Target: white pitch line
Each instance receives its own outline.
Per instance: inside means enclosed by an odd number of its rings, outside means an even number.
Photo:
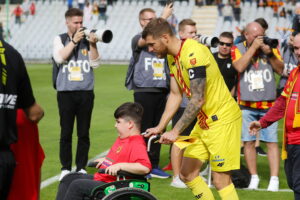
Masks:
[[[252,189],[244,188],[234,188],[238,190],[253,191],[265,191],[272,192],[270,191],[269,191],[265,188]],[[280,189],[276,192],[294,192],[290,189]],[[212,188],[215,188],[213,185],[208,187]]]
[[[58,181],[60,174],[56,175],[43,181],[41,184],[40,189],[42,189],[56,182],[57,181]],[[88,161],[89,162],[95,159],[100,157],[104,157],[106,154],[107,156],[107,154],[109,150],[105,150],[107,151],[101,153]],[[75,167],[74,168],[73,166],[72,171],[75,171]]]
[[[245,188],[235,188],[239,190],[255,191],[269,191],[266,189],[260,188],[253,190]],[[294,192],[290,189],[279,189],[278,192]]]

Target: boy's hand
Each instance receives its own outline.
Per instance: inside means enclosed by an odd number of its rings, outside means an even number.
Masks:
[[[261,126],[260,122],[258,121],[252,121],[249,126],[249,131],[250,135],[256,135],[262,127]]]
[[[96,168],[100,168],[101,165],[105,159],[106,158],[98,158],[100,159],[95,159],[94,162],[98,162],[98,165],[97,163]]]
[[[107,174],[115,176],[117,175],[117,172],[121,170],[121,167],[122,163],[118,163],[113,165],[112,165],[105,169],[107,170],[105,170],[106,174]]]

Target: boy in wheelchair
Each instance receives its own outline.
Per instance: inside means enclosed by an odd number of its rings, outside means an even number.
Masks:
[[[116,109],[114,116],[116,120],[115,127],[119,135],[106,157],[95,160],[98,163],[96,167],[101,169],[105,169],[106,174],[101,174],[97,172],[93,175],[78,173],[71,173],[65,176],[60,182],[56,199],[59,200],[81,200],[89,196],[95,187],[108,183],[113,182],[117,180],[116,175],[119,170],[126,171],[130,173],[143,175],[148,174],[151,170],[151,164],[146,149],[146,145],[143,138],[140,134],[141,121],[143,113],[143,109],[141,105],[136,103],[124,103]]]

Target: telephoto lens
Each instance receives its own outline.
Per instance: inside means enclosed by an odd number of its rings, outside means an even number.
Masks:
[[[199,39],[197,40],[201,43],[210,47],[214,47],[214,48],[218,46],[219,42],[219,39],[216,37],[210,36],[200,35],[201,34],[197,35]]]
[[[111,30],[97,30],[95,29],[91,30],[84,28],[84,32],[85,36],[89,37],[90,33],[94,33],[95,34],[97,39],[98,39],[98,41],[106,43],[112,42],[111,41],[113,38],[113,34]]]

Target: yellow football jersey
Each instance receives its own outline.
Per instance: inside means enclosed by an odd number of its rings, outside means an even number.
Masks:
[[[192,39],[188,39],[182,42],[182,46],[177,56],[168,55],[168,64],[170,68],[171,76],[174,76],[178,84],[184,93],[190,98],[192,95],[190,89],[190,78],[194,75],[189,73],[189,69],[197,67],[206,67],[206,85],[204,97],[205,98],[205,102],[202,108],[197,117],[198,119],[196,127],[198,126],[202,129],[206,129],[217,124],[223,124],[231,122],[235,120],[241,116],[240,110],[237,104],[231,95],[220,72],[217,64],[213,56],[210,51],[207,47]]]

